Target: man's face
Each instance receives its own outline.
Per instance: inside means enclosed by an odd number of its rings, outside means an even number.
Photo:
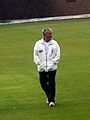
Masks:
[[[51,30],[47,30],[47,31],[44,36],[46,38],[46,42],[47,41],[51,40],[52,36],[52,31]]]

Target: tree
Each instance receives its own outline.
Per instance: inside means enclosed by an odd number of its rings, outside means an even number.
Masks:
[[[0,20],[1,18],[6,19],[21,19],[36,18],[45,17],[52,16],[53,14],[53,7],[54,3],[53,5],[53,0],[48,1],[50,0],[1,0],[0,3],[0,9],[1,7],[0,12]],[[3,14],[3,18],[2,16]]]

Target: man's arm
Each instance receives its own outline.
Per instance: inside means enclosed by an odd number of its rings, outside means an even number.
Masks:
[[[38,53],[38,47],[37,42],[34,47],[34,61],[36,65],[40,65],[41,62],[40,61]]]
[[[54,64],[57,64],[60,58],[60,48],[57,42],[56,43],[56,47],[57,49],[55,58],[52,59],[52,62],[54,62]]]

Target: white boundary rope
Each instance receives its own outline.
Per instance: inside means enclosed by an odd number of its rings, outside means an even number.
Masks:
[[[8,20],[11,22],[1,23],[0,24],[1,25],[12,24],[23,23],[36,22],[42,21],[46,21],[59,20],[63,20],[67,19],[65,20],[70,19],[84,18],[89,18],[90,16],[90,14],[83,14],[81,15],[77,15],[65,16],[53,17],[41,18],[29,19],[15,20],[10,20],[12,21]]]

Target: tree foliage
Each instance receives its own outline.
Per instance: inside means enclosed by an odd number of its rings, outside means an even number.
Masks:
[[[0,19],[21,19],[36,18],[45,17],[52,16],[53,12],[53,7],[54,3],[53,0],[0,0]]]

